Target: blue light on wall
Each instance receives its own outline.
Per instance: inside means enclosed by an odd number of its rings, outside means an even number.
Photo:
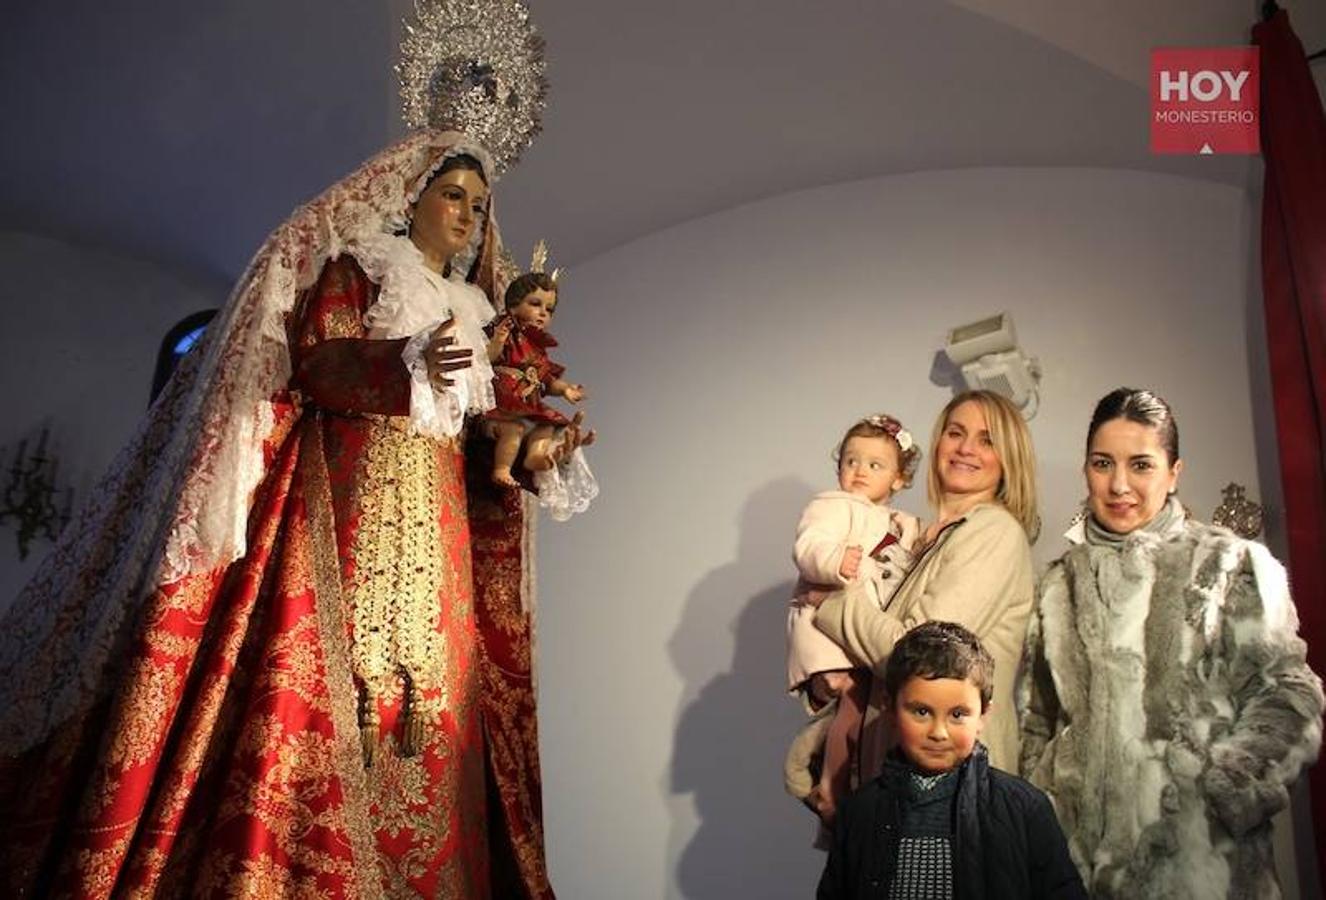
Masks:
[[[173,354],[177,357],[182,356],[189,352],[202,336],[205,333],[207,325],[202,325],[186,333],[177,340],[172,350]]]

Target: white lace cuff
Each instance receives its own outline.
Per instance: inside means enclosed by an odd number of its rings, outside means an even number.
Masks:
[[[548,470],[535,472],[533,478],[538,495],[539,505],[547,510],[554,521],[565,521],[575,514],[584,512],[599,493],[599,486],[588,464],[582,448],[576,447],[569,459]]]
[[[456,436],[460,433],[469,403],[469,378],[453,377],[451,386],[435,390],[430,380],[424,352],[438,323],[434,323],[408,340],[402,353],[402,358],[410,376],[410,411],[411,429],[414,433],[426,435],[439,439]]]

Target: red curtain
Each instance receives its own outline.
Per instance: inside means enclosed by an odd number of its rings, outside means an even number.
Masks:
[[[1286,517],[1291,581],[1311,664],[1316,673],[1326,673],[1326,119],[1302,46],[1281,9],[1253,28],[1253,40],[1261,49],[1261,85],[1262,149],[1265,160],[1262,241],[1263,290]],[[1319,841],[1326,836],[1326,771],[1316,768],[1312,778],[1312,812]],[[1317,863],[1322,883],[1326,885],[1326,854],[1319,850]]]

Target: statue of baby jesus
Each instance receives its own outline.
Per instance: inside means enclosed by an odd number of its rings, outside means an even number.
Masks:
[[[585,386],[564,380],[564,367],[550,360],[547,351],[558,343],[546,330],[558,303],[557,273],[547,274],[536,264],[533,270],[514,279],[505,292],[505,312],[489,326],[488,356],[493,366],[496,407],[484,414],[496,438],[492,479],[499,485],[513,488],[520,487],[511,470],[524,443],[524,467],[534,472],[550,470],[560,462],[561,444],[555,440],[556,429],[566,427],[572,420],[543,402],[544,395],[558,395],[575,404],[586,397]]]

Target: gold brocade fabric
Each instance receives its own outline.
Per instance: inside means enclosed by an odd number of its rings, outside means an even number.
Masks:
[[[447,577],[442,555],[443,536],[436,512],[440,489],[436,440],[411,434],[404,419],[373,416],[369,421],[356,474],[358,518],[350,552],[356,566],[347,590],[353,614],[353,670],[366,695],[361,702],[366,755],[374,759],[379,702],[402,700],[408,713],[401,744],[407,755],[412,754],[425,731],[438,725],[438,718],[447,701],[444,676],[448,666],[445,635],[437,629],[436,608]]]

